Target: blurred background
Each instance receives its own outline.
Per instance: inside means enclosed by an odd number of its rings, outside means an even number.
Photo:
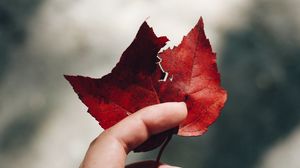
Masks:
[[[178,44],[181,40],[196,23],[201,15],[204,19],[206,33],[212,44],[213,50],[217,52],[219,69],[222,76],[222,85],[228,90],[229,98],[221,116],[204,136],[191,138],[174,137],[162,157],[161,161],[187,168],[296,168],[300,166],[300,101],[298,97],[300,93],[300,0],[234,0],[228,1],[212,0],[208,1],[198,0],[173,1],[169,0],[130,0],[126,1],[116,0],[107,1],[99,0],[0,0],[0,168],[67,168],[78,167],[90,142],[102,131],[95,120],[86,112],[87,108],[82,104],[62,74],[77,74],[94,77],[100,77],[109,72],[132,41],[141,23],[146,19],[157,35],[167,35],[170,40],[168,47]],[[154,159],[158,150],[147,153],[130,154],[128,163],[144,159]]]

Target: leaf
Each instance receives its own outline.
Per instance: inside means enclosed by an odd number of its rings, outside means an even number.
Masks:
[[[161,102],[172,101],[185,101],[188,108],[188,115],[185,121],[180,124],[178,134],[184,136],[193,136],[202,135],[207,129],[216,119],[219,115],[222,108],[227,98],[226,91],[220,87],[220,76],[217,70],[216,59],[216,54],[212,52],[212,49],[208,39],[206,37],[204,31],[203,19],[201,17],[196,26],[190,31],[186,37],[184,37],[180,45],[172,49],[168,49],[159,54],[159,56],[162,60],[161,65],[168,73],[168,78],[166,82],[157,84],[158,94]]]
[[[184,39],[180,45],[172,49],[167,49],[158,55],[162,59],[160,66],[158,63],[160,61],[157,56],[160,49],[165,45],[168,40],[166,37],[157,37],[146,22],[142,24],[134,40],[122,55],[118,64],[113,68],[112,72],[99,79],[79,76],[65,76],[83,103],[88,107],[88,111],[99,123],[103,129],[107,129],[129,115],[144,107],[162,102],[179,101],[185,101],[188,108],[188,114],[187,118],[179,127],[153,136],[143,144],[134,150],[137,151],[146,151],[151,150],[161,145],[166,139],[168,135],[178,131],[178,135],[189,136],[194,136],[203,134],[209,125],[213,123],[219,115],[220,111],[226,100],[226,91],[220,87],[220,76],[217,71],[216,61],[216,57],[212,50],[208,40],[206,39],[203,28],[203,22],[201,17],[198,23]],[[160,81],[161,77],[166,77],[166,81]],[[162,72],[161,65],[166,73]]]
[[[122,55],[119,62],[110,74],[106,75],[100,79],[93,79],[88,77],[76,76],[64,76],[70,83],[84,104],[88,107],[88,111],[99,123],[103,129],[107,129],[129,115],[144,107],[155,104],[160,103],[159,99],[153,85],[153,79],[151,75],[156,71],[157,64],[156,63],[158,60],[157,55],[160,49],[165,45],[168,40],[166,37],[157,37],[145,21],[140,28],[133,42]],[[151,138],[142,145],[135,150],[138,151],[147,151],[153,149],[162,144],[166,137],[162,135],[163,133]]]

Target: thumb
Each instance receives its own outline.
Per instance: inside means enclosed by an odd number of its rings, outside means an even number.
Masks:
[[[169,102],[171,103],[165,103],[149,106],[140,110],[124,119],[112,127],[106,130],[97,138],[93,141],[89,148],[81,167],[100,167],[105,165],[106,168],[113,167],[124,167],[127,154],[132,150],[141,144],[148,139],[151,135],[159,133],[178,126],[181,121],[184,120],[187,115],[187,111],[185,103]],[[94,165],[88,165],[92,163]]]
[[[185,103],[169,102],[170,103],[165,103],[149,106],[142,109],[131,115],[120,122],[114,126],[107,130],[107,133],[111,134],[121,142],[123,143],[123,146],[126,152],[127,153],[134,149],[145,141],[152,135],[165,131],[178,126],[181,121],[187,116],[187,111]]]

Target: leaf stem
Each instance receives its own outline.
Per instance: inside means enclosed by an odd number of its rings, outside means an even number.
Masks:
[[[168,144],[171,139],[173,134],[171,133],[170,133],[164,143],[162,147],[161,147],[156,159],[157,166],[158,165],[159,165],[160,160],[163,152],[165,148]]]

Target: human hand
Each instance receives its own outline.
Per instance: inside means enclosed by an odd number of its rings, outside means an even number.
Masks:
[[[125,167],[125,163],[126,159],[128,153],[148,139],[152,135],[165,131],[178,126],[181,121],[184,120],[187,115],[187,111],[185,103],[169,102],[171,103],[164,103],[150,106],[146,107],[127,117],[112,127],[104,131],[92,142],[80,167],[81,168],[121,168]],[[157,163],[154,161],[145,161],[126,166],[126,168],[157,168]],[[158,168],[167,168],[174,167],[169,165],[161,164]]]

